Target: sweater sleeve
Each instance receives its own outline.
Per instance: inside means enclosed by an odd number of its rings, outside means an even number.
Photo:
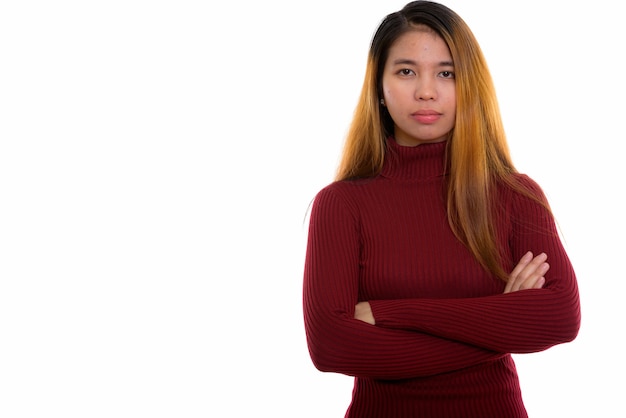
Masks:
[[[353,376],[386,379],[401,379],[432,375],[459,369],[502,357],[503,354],[460,341],[452,341],[447,338],[409,330],[378,327],[354,319],[354,309],[358,300],[359,258],[360,249],[358,211],[345,199],[327,187],[317,195],[311,210],[303,283],[303,312],[308,348],[314,365],[321,371],[335,372]]]
[[[483,297],[459,299],[415,299],[370,301],[377,327],[416,331],[471,344],[499,352],[516,353],[525,353],[541,351],[557,344],[570,342],[577,336],[580,325],[580,304],[575,272],[561,242],[552,216],[544,207],[531,199],[517,195],[511,206],[515,211],[512,217],[511,236],[508,238],[514,266],[524,253],[531,251],[536,255],[544,251],[548,256],[549,270],[545,275],[546,281],[542,289],[532,289]],[[539,186],[526,176],[521,176],[522,180],[546,203],[545,197]]]

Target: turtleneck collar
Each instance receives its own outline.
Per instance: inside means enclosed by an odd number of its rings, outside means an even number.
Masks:
[[[394,138],[390,137],[387,141],[387,148],[381,176],[391,179],[400,180],[424,180],[432,178],[440,177],[444,174],[444,156],[447,142],[429,143],[422,144],[414,147],[402,146],[397,143]]]

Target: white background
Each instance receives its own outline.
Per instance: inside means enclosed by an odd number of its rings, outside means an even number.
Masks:
[[[317,371],[308,358],[301,315],[301,285],[308,205],[317,191],[331,181],[362,81],[369,41],[383,16],[404,6],[402,1],[226,2],[192,1],[15,1],[0,3],[0,417],[342,417],[350,399],[351,378]],[[579,277],[584,321],[577,341],[540,353],[515,357],[530,417],[625,417],[623,397],[624,268],[623,142],[624,130],[623,21],[611,1],[449,1],[445,3],[464,17],[481,43],[495,81],[516,166],[542,185],[552,204]]]

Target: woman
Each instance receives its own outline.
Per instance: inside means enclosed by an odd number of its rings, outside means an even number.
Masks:
[[[580,324],[580,307],[575,273],[559,238],[548,203],[539,186],[527,176],[517,172],[510,158],[490,74],[477,41],[463,20],[446,6],[426,1],[414,1],[383,19],[372,40],[362,93],[347,138],[336,181],[317,193],[311,212],[304,278],[304,317],[310,356],[319,370],[355,376],[353,398],[345,417],[508,417],[527,417],[511,353],[534,353],[576,338]]]

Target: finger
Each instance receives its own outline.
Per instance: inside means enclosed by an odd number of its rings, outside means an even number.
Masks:
[[[516,279],[523,270],[533,259],[533,253],[529,251],[525,254],[524,254],[509,276],[509,280],[507,282],[504,293],[509,293],[507,292],[515,291],[513,289],[516,283]]]
[[[544,253],[540,253],[540,254],[533,258],[531,262],[527,264],[527,266],[523,269],[525,270],[536,269],[543,263],[547,260],[547,255]]]
[[[524,281],[520,283],[519,290],[530,289],[537,289],[542,287],[545,283],[545,274],[549,269],[550,267],[548,263],[543,263],[538,266],[536,270],[529,275]]]
[[[539,257],[535,259],[525,267],[515,279],[514,283],[511,286],[511,291],[523,290],[533,288],[540,288],[545,282],[544,274],[551,268],[548,263],[540,261],[545,258],[537,256]]]
[[[533,254],[530,250],[527,253],[522,256],[518,263],[513,270],[510,275],[510,277],[515,278],[533,259]]]
[[[505,289],[504,293],[512,292],[516,283],[516,279],[525,267],[532,261],[533,257],[533,253],[529,251],[522,256],[518,263],[510,274]]]
[[[507,293],[535,287],[539,278],[543,276],[549,267],[545,261],[547,257],[546,253],[542,253],[533,258],[531,252],[527,252],[522,258],[511,274],[504,293]],[[528,258],[532,258],[530,262]]]
[[[539,289],[543,287],[545,283],[545,277],[540,277],[535,284],[534,289]]]

